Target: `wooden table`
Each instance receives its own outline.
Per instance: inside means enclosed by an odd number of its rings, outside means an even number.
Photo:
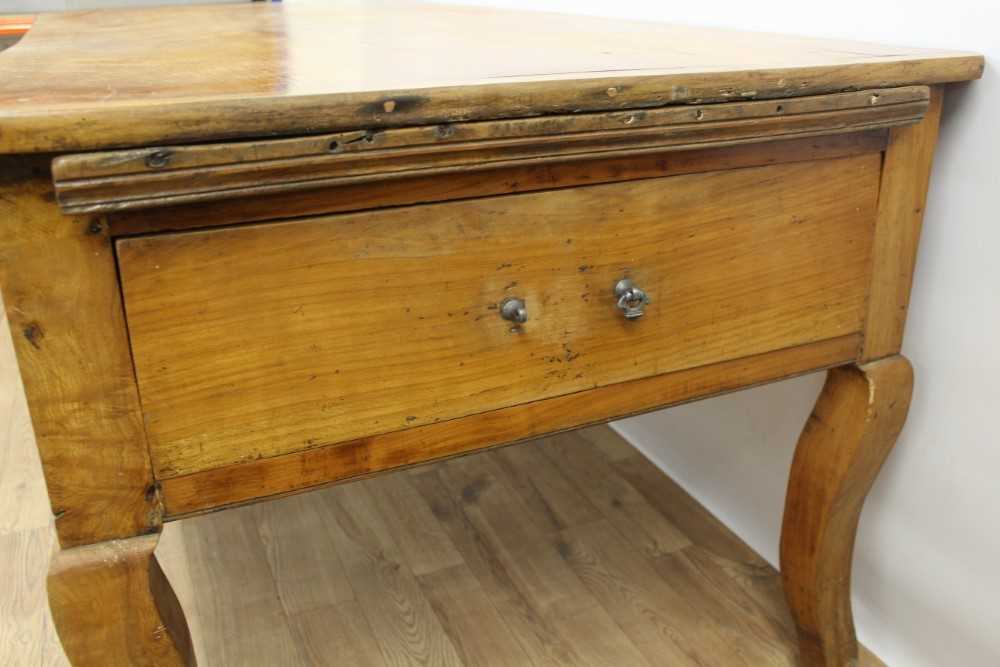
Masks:
[[[787,598],[800,632],[803,665],[851,665],[857,654],[849,597],[851,552],[863,500],[905,420],[912,384],[911,365],[898,354],[945,83],[979,78],[984,62],[978,55],[552,15],[419,5],[328,7],[284,4],[44,14],[24,40],[0,57],[0,278],[62,548],[50,567],[48,597],[66,652],[77,665],[162,665],[194,662],[183,614],[153,554],[163,522],[688,401],[820,369],[832,369],[793,459],[780,550]]]

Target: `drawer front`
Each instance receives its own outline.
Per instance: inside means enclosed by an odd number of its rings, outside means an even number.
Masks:
[[[446,420],[587,389],[855,333],[862,329],[881,156],[874,154],[844,159],[779,165],[212,230],[130,238],[117,243],[129,329],[150,446],[157,476],[164,478]],[[642,317],[628,321],[616,304],[613,287],[628,277],[652,298]],[[524,299],[529,320],[519,327],[501,318],[499,305],[509,296]]]

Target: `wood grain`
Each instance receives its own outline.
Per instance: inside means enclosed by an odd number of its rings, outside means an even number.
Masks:
[[[885,155],[874,238],[872,283],[865,331],[864,360],[870,360],[898,353],[901,348],[934,151],[937,141],[944,90],[937,86],[933,91],[929,112],[920,125],[893,130]]]
[[[475,491],[482,484],[455,488],[453,475],[446,484],[443,466],[437,465],[415,471],[412,478],[424,501],[429,506],[496,609],[504,624],[532,665],[551,667],[568,664],[579,664],[583,661],[575,648],[557,633],[549,617],[541,613],[534,604],[535,596],[518,583],[512,569],[502,558],[498,545],[488,538],[488,525],[484,525],[481,512],[476,512],[470,507],[478,496]],[[522,508],[523,502],[517,495],[509,494],[510,507]]]
[[[532,510],[529,514],[537,523],[536,527],[544,534],[551,534],[570,527],[592,522],[602,518],[602,514],[566,477],[561,471],[561,466],[549,460],[540,446],[532,447],[509,447],[493,449],[488,456],[492,458],[497,476],[509,487],[516,490],[518,494]]]
[[[44,483],[30,485],[29,480],[41,479],[41,465],[13,346],[12,334],[4,312],[0,312],[0,444],[8,443],[0,448],[0,507],[16,507],[17,511],[0,511],[0,536],[24,530],[31,531],[41,527],[50,528],[53,519]]]
[[[552,464],[559,467],[580,493],[597,508],[609,526],[612,526],[630,542],[636,550],[650,557],[677,551],[691,544],[686,536],[625,479],[614,471],[610,471],[598,477],[593,475],[593,470],[604,462],[603,457],[595,448],[584,446],[585,442],[571,433],[545,442],[541,447]]]
[[[161,492],[173,518],[435,459],[853,361],[898,353],[941,101],[935,87],[927,120],[908,129],[870,130],[917,121],[927,106],[926,86],[979,77],[983,58],[967,54],[484,9],[415,6],[384,8],[256,5],[46,15],[24,41],[0,56],[0,151],[54,153],[0,161],[0,272],[62,543],[50,577],[53,611],[71,657],[86,664],[177,663],[193,659],[183,617],[152,551],[162,519]],[[674,487],[661,492],[647,464],[608,440],[564,436],[529,449],[500,452],[194,520],[183,592],[198,603],[209,664],[317,663],[332,655],[349,664],[659,664],[786,664],[795,628],[779,602],[775,573]],[[807,664],[850,664],[857,658],[849,605],[850,554],[861,503],[904,418],[911,380],[906,360],[891,356],[866,367],[834,371],[796,454],[781,546],[789,595]],[[147,415],[141,413],[110,238],[558,188],[576,189],[214,231],[127,239],[120,246]],[[644,328],[625,329],[604,300],[614,280],[626,272],[656,288]],[[527,292],[533,318],[515,336],[489,308],[514,290]],[[7,540],[0,547],[19,560],[36,557],[45,542]],[[59,214],[47,162],[53,155],[60,198],[69,213],[117,211],[112,218]],[[38,651],[14,650],[39,663],[55,658],[44,642]],[[14,596],[33,600],[37,591],[16,578]],[[162,489],[147,453],[147,425]],[[3,520],[19,531],[27,514]],[[5,474],[0,501],[13,495]]]
[[[614,460],[614,470],[633,488],[637,491],[672,525],[700,550],[731,563],[739,563],[754,567],[762,567],[767,564],[721,522],[703,508],[670,478],[660,474],[657,468],[647,465],[645,460],[631,455],[627,453]],[[630,445],[610,429],[597,427],[587,430],[605,434],[605,439],[625,445],[621,449],[631,449]],[[599,450],[602,446],[583,436],[579,436]]]
[[[296,643],[298,657],[271,651],[265,655],[258,654],[254,657],[265,667],[274,664],[271,656],[285,664],[299,664],[310,666],[327,664],[333,655],[339,663],[359,667],[385,667],[385,662],[376,642],[370,625],[364,615],[363,610],[357,601],[333,604],[296,614],[288,620]]]
[[[0,159],[0,245],[0,277],[8,317],[61,544],[65,547],[151,532],[161,524],[160,505],[153,483],[118,286],[114,254],[105,224],[95,217],[64,217],[54,203],[49,172],[41,159]]]
[[[4,582],[0,589],[0,644],[3,648],[2,662],[13,667],[28,665],[35,667],[67,667],[67,662],[58,638],[52,626],[45,584],[46,571],[56,541],[54,532],[48,523],[31,529],[24,528],[11,532],[0,532],[0,560],[4,565]],[[18,498],[2,497],[0,507],[5,514],[23,508],[30,511],[33,506]],[[35,487],[44,497],[44,484],[39,468],[32,478],[21,478],[25,488]],[[12,448],[20,445],[16,440],[7,442]],[[30,437],[27,443],[33,447]]]
[[[587,156],[634,156],[653,151],[677,151],[869,130],[919,122],[927,108],[928,87],[920,86],[808,97],[774,102],[743,102],[638,111],[440,125],[377,132],[366,131],[292,139],[178,147],[163,147],[58,157],[53,164],[56,193],[64,212],[91,213],[238,198],[260,194],[364,183],[385,184],[419,175],[444,177],[461,171],[552,164]]]
[[[274,581],[277,596],[285,613],[291,618],[330,605],[335,606],[353,599],[353,594],[347,575],[338,560],[329,558],[335,546],[325,531],[303,544],[299,537],[323,522],[325,516],[303,496],[294,496],[259,505],[250,515],[249,520],[265,549],[268,571],[263,577]]]
[[[189,632],[180,606],[153,553],[159,538],[157,534],[63,550],[53,559],[48,578],[49,603],[67,655],[76,667],[112,667],[194,665],[195,660]]]
[[[745,663],[704,615],[696,599],[686,599],[675,590],[671,582],[654,576],[652,565],[642,555],[642,550],[625,547],[611,524],[599,522],[565,531],[556,544],[556,548],[605,608],[609,609],[625,632],[651,665],[661,664],[694,665],[710,664],[741,665]],[[630,583],[637,580],[647,582],[644,587],[636,587]]]
[[[728,362],[667,374],[494,411],[328,447],[316,448],[268,459],[262,459],[164,480],[161,484],[168,519],[304,489],[401,466],[405,466],[604,421],[854,361],[857,357],[861,336],[852,335]]]
[[[456,666],[461,664],[455,648],[422,592],[414,574],[407,568],[399,548],[381,515],[377,512],[367,487],[347,492],[340,487],[319,492],[329,497],[324,523],[336,544],[337,552],[357,598],[371,624],[376,628],[375,639],[389,665],[426,664]],[[383,590],[389,595],[379,595]]]
[[[108,215],[108,223],[115,236],[217,226],[475,197],[525,192],[766,165],[848,157],[883,151],[887,144],[888,130],[869,131],[717,148],[662,152],[642,152],[614,158],[587,156],[568,158],[559,163],[512,167],[494,167],[487,170],[465,169],[449,173],[447,177],[418,175],[394,181],[391,188],[369,183],[328,187],[312,184],[307,188],[264,194],[248,194],[240,198],[173,205],[150,209],[118,211]]]
[[[308,561],[300,565],[279,557],[285,568],[270,572],[267,539],[244,539],[230,521],[248,510],[232,510],[167,525],[156,553],[186,612],[199,662],[220,667],[293,667],[323,664],[333,656],[342,664],[363,667],[383,667],[387,665],[373,638],[374,631],[355,598],[288,614],[277,591],[279,577],[286,582],[296,578],[296,571],[312,583],[311,600],[343,596],[337,580],[316,575]],[[710,586],[695,597],[683,596],[709,611],[721,604],[727,614],[712,621],[737,633],[729,636],[735,646],[758,645],[761,652],[774,648],[772,665],[785,667],[795,663],[795,635],[776,572],[767,565],[754,566],[716,556],[698,546],[727,543],[717,520],[702,524],[701,517],[710,516],[648,461],[608,430],[577,445],[615,451],[593,474],[612,470],[649,483],[635,484],[655,507],[673,509],[670,519],[682,527],[694,544],[680,553],[693,562]],[[0,460],[0,478],[16,478],[19,486],[0,496],[0,516],[23,520],[0,528],[0,553],[8,586],[0,586],[0,633],[5,659],[13,665],[68,666],[54,629],[44,591],[47,563],[55,538],[45,503],[45,490],[40,467],[16,463],[35,448],[30,430],[0,431],[0,451],[10,454]],[[445,613],[440,622],[450,638],[460,633],[461,621],[476,624],[476,631],[461,632],[464,647],[489,645],[497,658],[522,653],[520,638],[504,614],[521,595],[496,562],[496,556],[455,510],[463,497],[446,492],[435,481],[442,465],[434,464],[395,474],[412,480],[425,506],[470,564],[474,582],[462,576],[430,591],[421,580],[421,590],[438,614],[437,595],[447,595],[453,612],[463,608],[457,597],[477,604],[475,619]],[[269,535],[268,524],[288,526],[281,543],[324,558],[327,567],[335,568],[339,561],[323,519],[324,494],[297,495],[300,504],[272,503],[271,512],[262,523],[255,507],[239,526]],[[541,455],[537,443],[526,443],[483,454],[495,460],[503,453],[516,467],[503,473],[503,479],[529,477]],[[530,508],[526,519],[541,528],[548,525],[544,508],[531,500],[532,491],[507,484],[511,497],[521,499],[516,506]],[[2,387],[17,383],[10,341],[0,343],[0,366],[4,371]],[[23,396],[10,407],[0,403],[0,422],[28,422]],[[539,491],[556,493],[570,483],[557,470],[548,469]],[[39,525],[24,524],[40,498],[44,511]],[[478,585],[489,604],[498,610],[499,620],[482,607],[474,585]],[[654,575],[678,583],[677,571],[656,566]],[[596,635],[585,616],[572,621]],[[629,586],[649,588],[647,581],[629,577]],[[860,665],[881,665],[869,655],[863,654]],[[536,659],[513,664],[559,664]],[[575,664],[586,664],[594,658],[584,653]],[[739,543],[757,562],[764,562],[744,545]],[[622,652],[612,664],[625,664]],[[389,595],[383,588],[372,595]]]
[[[546,619],[540,632],[551,633],[556,640],[545,640],[546,659],[559,659],[565,664],[606,665],[620,661],[625,664],[644,665],[642,656],[610,614],[590,592],[579,577],[565,566],[559,553],[537,530],[538,521],[527,520],[530,510],[504,483],[487,457],[465,457],[448,463],[440,472],[440,477],[451,494],[461,498],[460,511],[472,527],[477,538],[493,552],[497,565],[521,594],[521,620]]]
[[[293,597],[300,589],[289,581],[296,575],[315,575],[316,571],[307,565],[309,557],[318,552],[330,560],[329,546],[321,532],[306,544],[301,529],[304,524],[289,517],[295,505],[284,505],[288,510],[277,519],[288,521],[293,542],[303,549],[298,561],[303,567],[297,572],[280,561],[280,553],[292,547],[283,539],[277,550],[266,538],[270,524],[260,506],[240,508],[214,516],[210,525],[200,518],[179,526],[175,534],[182,540],[164,555],[174,556],[174,562],[163,561],[172,582],[179,579],[178,594],[189,617],[194,636],[200,640],[199,661],[207,666],[268,664],[268,656],[272,657],[271,664],[281,664],[297,654],[297,636],[291,623],[285,621],[287,614],[306,614],[311,602],[328,595],[331,601],[344,597],[334,576],[312,578],[311,598]],[[309,507],[311,516],[317,516],[323,509],[314,505]],[[306,525],[314,531],[315,520]],[[233,609],[241,609],[241,614],[232,614]],[[330,564],[331,571],[338,567],[335,562]]]
[[[878,119],[882,110],[902,105],[923,115],[929,98],[928,86],[910,86],[785,99],[778,101],[741,101],[644,110],[558,115],[534,118],[466,122],[405,128],[325,134],[291,138],[184,146],[167,146],[58,156],[53,162],[53,178],[58,186],[113,176],[168,174],[202,168],[272,163],[287,159],[328,157],[341,163],[343,176],[387,171],[389,166],[379,159],[391,156],[393,161],[409,167],[409,160],[448,155],[447,151],[466,151],[483,158],[484,147],[522,148],[531,144],[513,143],[509,140],[530,140],[566,150],[580,143],[586,149],[596,140],[632,134],[641,142],[653,137],[646,130],[683,132],[676,143],[711,143],[739,138],[741,132],[751,137],[755,128],[761,130],[761,139],[774,139],[767,132],[780,130],[781,124],[759,125],[759,121],[782,120],[790,125],[814,115],[834,112],[862,112],[856,117]],[[821,115],[819,119],[831,123],[827,130],[846,129],[827,119],[851,120],[856,116]]]
[[[5,314],[0,310],[0,561],[3,565],[4,582],[0,589],[0,644],[3,648],[3,659],[12,665],[31,665],[39,667],[63,667],[67,664],[57,636],[52,628],[45,583],[50,557],[58,547],[37,449]]]
[[[421,588],[456,648],[462,664],[489,667],[520,667],[531,662],[513,638],[492,602],[465,563],[418,577]]]
[[[370,490],[373,503],[385,520],[411,571],[419,577],[462,565],[462,559],[407,477],[403,476],[377,476],[365,482],[365,486]]]
[[[805,666],[830,667],[857,664],[858,648],[852,617],[850,589],[853,548],[863,502],[880,469],[892,449],[906,417],[912,391],[912,369],[905,357],[895,356],[858,367],[849,366],[832,369],[799,441],[791,469],[781,536],[781,568],[786,596],[800,636],[801,662]]]
[[[731,598],[715,590],[716,584],[693,563],[687,550],[658,556],[653,565],[662,578],[668,582],[674,594],[696,607],[696,615],[703,624],[714,629],[716,638],[735,656],[732,660],[733,664],[760,665],[773,664],[780,661],[786,649],[776,638],[773,627],[765,615],[756,610],[748,610],[733,602]]]
[[[401,209],[263,226],[129,239],[117,242],[123,290],[151,454],[159,479],[438,422],[564,394],[844,335],[861,330],[869,268],[869,246],[880,158],[874,155],[840,160],[767,167]],[[615,306],[612,287],[627,274],[653,296],[642,320],[626,321]],[[497,315],[498,303],[513,295],[527,300],[530,318],[516,329]]]
[[[240,7],[174,7],[42,15],[23,40],[0,56],[0,152],[69,150],[178,143],[233,137],[271,136],[631,108],[653,108],[677,104],[794,97],[862,89],[965,80],[980,77],[984,59],[974,54],[695,28],[600,18],[411,3],[392,7],[312,4],[247,3]]]
[[[680,568],[697,572],[706,588],[703,594],[725,604],[731,604],[742,610],[740,627],[756,636],[765,646],[759,648],[765,650],[776,649],[785,659],[794,661],[798,656],[798,637],[794,621],[788,610],[780,577],[772,576],[773,568],[762,558],[737,539],[742,548],[750,554],[749,558],[732,559],[722,556],[697,542],[697,536],[691,536],[694,545],[677,556],[671,555],[658,559],[655,565],[662,577]],[[702,532],[712,542],[719,542],[725,537],[707,530]]]

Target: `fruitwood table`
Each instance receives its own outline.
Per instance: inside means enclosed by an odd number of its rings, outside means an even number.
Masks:
[[[912,385],[912,367],[899,353],[944,84],[980,77],[984,60],[978,55],[565,16],[421,5],[302,6],[290,3],[43,14],[23,41],[0,55],[0,275],[61,546],[48,576],[49,602],[66,652],[77,666],[193,664],[185,617],[153,554],[163,522],[831,368],[792,464],[781,543],[782,574],[806,665],[852,665],[858,654],[849,601],[851,553],[863,500],[904,422]]]

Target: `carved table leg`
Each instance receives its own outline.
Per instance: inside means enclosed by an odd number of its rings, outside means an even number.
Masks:
[[[858,648],[851,611],[850,590],[851,563],[856,532],[864,499],[894,444],[906,418],[912,390],[912,367],[903,356],[894,356],[861,366],[847,366],[831,370],[815,407],[798,442],[791,471],[783,522],[780,553],[785,594],[800,637],[801,664],[809,666],[839,667],[858,664]]]
[[[49,601],[54,620],[67,656],[75,667],[160,666],[194,665],[195,661],[187,625],[178,601],[154,554],[160,535],[150,535],[66,549],[56,554],[50,567],[48,578]]]

